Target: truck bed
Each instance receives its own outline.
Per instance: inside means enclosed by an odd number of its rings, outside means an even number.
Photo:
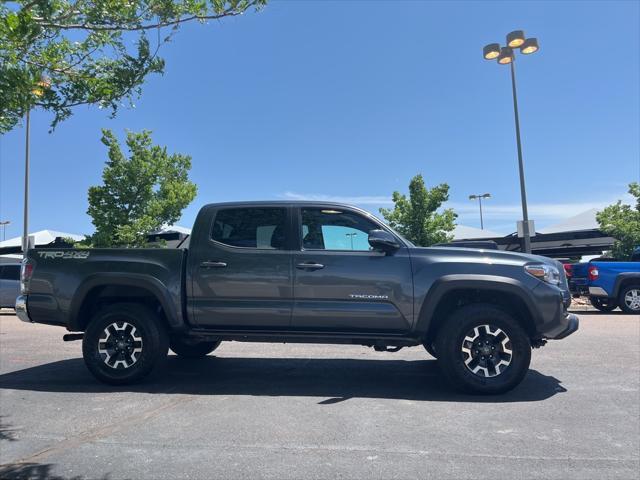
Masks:
[[[28,252],[28,257],[34,266],[34,274],[30,283],[28,310],[33,321],[56,325],[64,325],[70,330],[79,330],[81,326],[76,323],[86,320],[82,317],[70,324],[69,319],[75,319],[77,313],[90,308],[90,302],[98,300],[97,291],[103,296],[110,295],[108,291],[100,290],[102,285],[119,285],[118,296],[129,293],[133,296],[139,295],[141,289],[147,289],[154,293],[161,293],[166,304],[165,308],[182,318],[184,314],[182,296],[184,292],[184,276],[186,249],[150,249],[107,248],[103,249],[33,249]]]

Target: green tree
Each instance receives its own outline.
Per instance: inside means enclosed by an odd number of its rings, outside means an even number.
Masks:
[[[395,229],[412,242],[419,246],[427,246],[452,240],[454,236],[449,233],[454,229],[457,216],[451,208],[445,209],[439,214],[438,209],[449,199],[449,185],[441,184],[430,189],[426,188],[422,175],[419,174],[412,178],[409,187],[409,199],[397,191],[393,193],[392,199],[395,205],[392,210],[381,208],[380,211],[391,227]]]
[[[38,106],[54,114],[52,128],[72,114],[73,107],[88,104],[110,109],[113,116],[123,103],[132,103],[134,98],[140,95],[143,82],[149,74],[164,72],[164,62],[158,55],[158,51],[185,22],[196,21],[204,22],[239,15],[251,8],[261,8],[267,0],[19,0],[0,3],[0,134],[12,129],[30,107]],[[48,77],[50,85],[38,92],[37,85],[43,75]]]
[[[88,192],[89,206],[87,213],[92,217],[92,222],[96,228],[95,234],[90,238],[91,245],[97,247],[122,246],[142,246],[146,244],[146,235],[165,224],[171,225],[179,219],[182,211],[195,197],[197,190],[196,185],[189,180],[188,173],[191,167],[191,157],[180,154],[168,155],[166,147],[153,145],[150,132],[146,131],[139,133],[127,132],[126,143],[130,156],[125,157],[115,136],[111,131],[105,129],[101,140],[108,148],[108,160],[103,172],[103,185],[90,187]]]
[[[640,245],[640,183],[634,182],[629,185],[628,192],[635,198],[636,202],[635,207],[625,204],[620,201],[603,209],[601,212],[597,213],[596,218],[602,231],[616,239],[613,247],[611,253],[614,257],[627,260],[631,258],[633,250]]]

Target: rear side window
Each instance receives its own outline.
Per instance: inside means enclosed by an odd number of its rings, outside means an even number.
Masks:
[[[284,250],[286,243],[286,209],[282,208],[232,208],[218,211],[214,220],[211,235],[212,239],[223,244],[236,247],[263,249],[273,249]]]
[[[0,272],[0,279],[9,280],[19,280],[20,272],[20,265],[6,265],[1,267],[0,266],[1,271]]]

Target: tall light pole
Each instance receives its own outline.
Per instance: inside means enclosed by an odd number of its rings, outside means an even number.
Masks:
[[[346,233],[345,235],[349,237],[350,237],[351,245],[351,250],[355,249],[353,248],[353,237],[357,235],[358,234],[354,232],[352,233]]]
[[[6,240],[6,226],[12,222],[9,221],[0,221],[0,226],[2,227],[2,231],[3,241]]]
[[[489,193],[485,193],[483,194],[479,194],[469,195],[469,199],[472,200],[476,200],[476,198],[479,202],[480,217],[481,229],[483,229],[483,218],[482,203],[482,199],[486,199],[491,198],[491,194]]]
[[[525,38],[525,33],[521,30],[517,30],[508,34],[506,38],[508,46],[502,47],[497,43],[488,44],[483,49],[483,55],[485,59],[490,60],[497,59],[497,62],[502,65],[510,65],[514,112],[517,148],[523,221],[523,243],[522,250],[526,253],[531,253],[531,233],[529,230],[529,223],[526,194],[524,171],[520,133],[520,128],[517,98],[514,61],[515,63],[515,49],[519,49],[521,53],[526,55],[534,53],[540,49],[536,38]]]
[[[25,129],[25,165],[24,188],[24,211],[23,226],[22,249],[23,255],[26,255],[28,247],[29,194],[30,153],[30,115],[31,105],[26,110]],[[48,78],[43,75],[32,90],[32,94],[37,98],[41,97],[50,86],[50,82]]]

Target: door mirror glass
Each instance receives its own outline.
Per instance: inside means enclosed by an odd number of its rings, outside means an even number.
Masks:
[[[400,245],[394,236],[388,232],[384,230],[370,230],[368,237],[368,241],[372,248],[376,250],[387,252],[393,251],[399,249]]]

